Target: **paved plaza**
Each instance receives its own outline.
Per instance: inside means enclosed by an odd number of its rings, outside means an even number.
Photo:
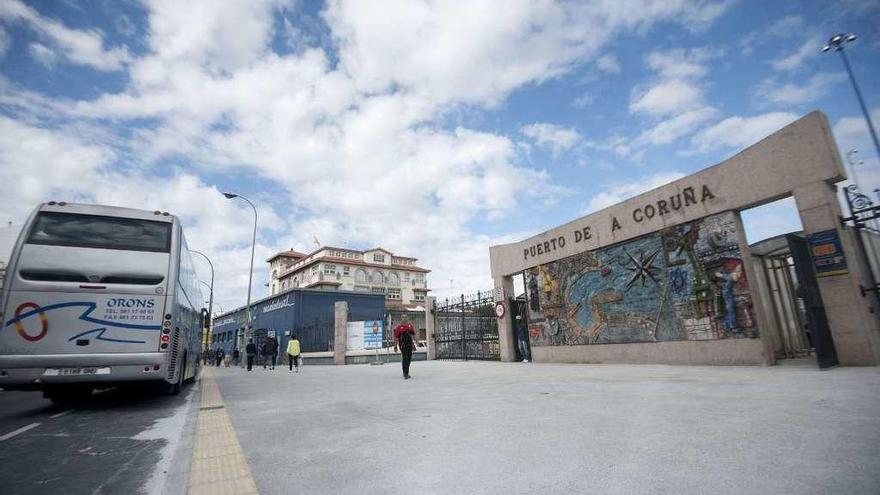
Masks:
[[[399,366],[312,366],[295,375],[280,368],[275,371],[219,369],[214,374],[260,494],[375,493],[508,493],[693,493],[732,494],[877,493],[880,482],[880,373],[876,368],[841,368],[822,372],[805,362],[765,368],[542,364],[434,361],[413,364],[413,380],[401,380]]]

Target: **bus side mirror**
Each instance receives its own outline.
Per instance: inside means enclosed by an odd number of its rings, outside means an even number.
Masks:
[[[206,329],[210,327],[211,319],[211,318],[207,310],[208,309],[202,308],[200,314],[200,319],[201,327]]]

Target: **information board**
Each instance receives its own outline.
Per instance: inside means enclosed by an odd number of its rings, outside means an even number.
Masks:
[[[831,229],[807,235],[807,239],[814,264],[816,275],[818,277],[830,276],[844,274],[848,273],[848,267],[836,229]]]
[[[374,320],[370,321],[364,321],[364,349],[377,349],[382,348],[383,336],[383,322],[379,320]]]
[[[378,349],[382,347],[383,335],[383,322],[380,320],[370,320],[366,321],[347,322],[347,329],[346,350],[353,350]]]

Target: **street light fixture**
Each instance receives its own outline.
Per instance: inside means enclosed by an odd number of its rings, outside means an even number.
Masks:
[[[858,165],[862,165],[865,163],[863,161],[853,157],[859,153],[859,150],[853,149],[846,152],[847,163],[850,167],[852,174],[852,181],[858,188],[859,182],[857,177],[856,166]]]
[[[254,224],[252,242],[252,247],[247,295],[246,317],[244,343],[246,343],[251,337],[251,288],[252,284],[253,268],[258,215],[255,207],[252,202],[245,197],[235,193],[227,192],[221,193],[228,199],[240,198],[248,203],[254,211]]]
[[[192,249],[191,252],[202,256],[208,263],[211,270],[211,279],[209,289],[209,303],[208,310],[209,320],[208,335],[210,335],[213,324],[213,302],[214,296],[213,292],[214,280],[214,268],[211,260],[203,253]],[[204,350],[207,350],[208,343],[208,339],[207,337],[203,340]]]
[[[878,138],[868,111],[864,101],[859,87],[853,73],[844,49],[845,44],[853,42],[857,39],[856,35],[851,33],[847,34],[836,34],[830,38],[827,44],[823,46],[822,51],[827,52],[832,50],[839,53],[847,71],[866,122],[868,126],[878,156],[880,156],[880,141]]]

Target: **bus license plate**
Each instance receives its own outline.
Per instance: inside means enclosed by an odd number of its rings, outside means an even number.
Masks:
[[[82,367],[78,368],[47,368],[43,376],[77,376],[100,375],[105,375],[110,374],[112,368],[106,367]]]

